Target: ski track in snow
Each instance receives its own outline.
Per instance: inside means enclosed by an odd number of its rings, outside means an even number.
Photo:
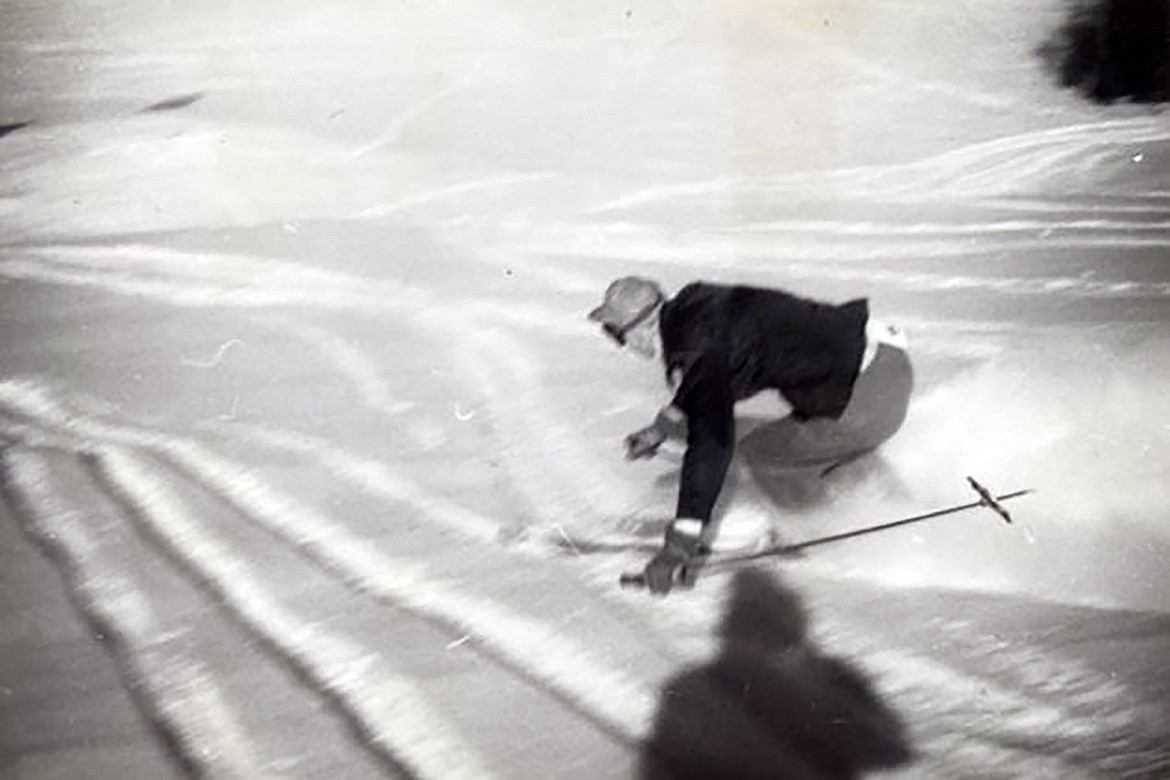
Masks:
[[[634,743],[648,733],[655,699],[650,690],[594,658],[584,646],[558,634],[554,628],[433,578],[423,565],[387,556],[323,517],[275,492],[242,467],[187,441],[70,415],[41,387],[24,383],[0,382],[0,398],[6,415],[27,421],[5,427],[5,435],[30,447],[66,447],[97,459],[114,489],[188,567],[197,572],[245,623],[288,656],[298,668],[342,701],[346,710],[377,743],[387,745],[395,762],[411,767],[419,777],[489,777],[455,740],[441,740],[441,719],[424,717],[423,701],[383,668],[380,656],[296,619],[295,615],[273,605],[262,584],[249,577],[245,560],[200,531],[197,520],[178,507],[163,483],[143,461],[125,450],[142,451],[174,465],[196,482],[238,508],[242,515],[292,544],[351,587],[450,627],[452,632],[475,638],[475,645],[505,667],[547,689],[609,733]],[[480,530],[469,531],[468,512],[447,507],[446,514],[456,513],[459,528],[482,542]],[[376,472],[373,481],[362,479],[363,486],[386,490],[387,480]],[[339,473],[352,476],[354,461],[347,461]],[[390,706],[398,699],[419,701],[408,707]],[[367,701],[365,690],[385,691]],[[368,465],[357,469],[365,478],[371,474]],[[391,498],[400,501],[402,491],[394,487]],[[445,512],[439,502],[438,520]],[[466,774],[454,770],[465,765]]]
[[[757,237],[742,241],[720,237],[675,237],[657,230],[585,229],[569,227],[563,232],[531,239],[516,250],[534,255],[562,252],[597,259],[620,259],[666,269],[688,268],[700,273],[714,269],[724,274],[730,270],[833,281],[866,282],[921,293],[946,290],[991,291],[1013,296],[1052,295],[1073,298],[1170,298],[1170,282],[1142,281],[1105,281],[1077,276],[1015,277],[973,276],[942,272],[898,271],[869,267],[858,261],[927,260],[983,255],[993,256],[1021,251],[1102,247],[1119,248],[1158,248],[1170,246],[1170,235],[1145,238],[1139,236],[1082,240],[1054,237],[1005,242],[978,240],[954,243],[943,239],[892,244],[888,248],[870,241],[836,247],[820,239],[778,242]]]
[[[476,648],[581,712],[589,722],[634,744],[648,733],[653,714],[652,680],[641,684],[591,658],[584,646],[491,600],[435,578],[422,564],[392,558],[349,534],[343,527],[264,484],[243,467],[189,440],[72,414],[50,391],[37,382],[0,382],[4,437],[11,443],[4,460],[8,482],[30,510],[28,520],[37,536],[50,539],[82,573],[91,547],[76,509],[62,508],[44,452],[63,452],[92,460],[105,490],[132,508],[137,520],[239,620],[331,698],[388,759],[419,777],[493,777],[460,737],[449,734],[443,716],[379,652],[362,647],[361,641],[304,621],[246,564],[246,553],[226,547],[167,485],[179,475],[232,505],[248,521],[266,529],[352,588],[445,625],[456,635],[473,637]],[[912,708],[935,744],[951,748],[929,758],[942,771],[960,772],[974,761],[1005,769],[1024,766],[1036,777],[1095,777],[1077,761],[1102,762],[1101,745],[1124,746],[1150,716],[1131,705],[1125,688],[1102,674],[1007,643],[971,649],[973,656],[995,661],[974,675],[906,647],[876,644],[873,635],[854,636],[847,626],[821,620],[821,631],[833,647],[862,659],[886,692]],[[208,754],[220,763],[204,766],[213,776],[258,776],[256,751],[225,705],[201,710],[194,723],[174,719],[196,700],[220,701],[213,680],[173,661],[165,665],[140,649],[144,644],[168,650],[166,637],[145,643],[139,629],[149,612],[126,613],[125,604],[150,603],[142,588],[121,583],[116,571],[103,574],[102,586],[80,584],[93,608],[130,649],[127,661],[142,678],[163,727],[172,730],[189,761]],[[412,492],[376,463],[296,435],[245,429],[244,437],[262,445],[312,456],[332,469],[334,475],[384,501],[414,503],[415,510],[482,543],[493,530],[466,511]],[[714,608],[708,603],[693,612],[704,616]]]
[[[383,653],[304,621],[248,572],[238,553],[215,541],[167,490],[168,479],[184,479],[217,496],[352,589],[441,624],[527,684],[539,688],[602,731],[634,747],[652,726],[658,677],[634,679],[588,652],[588,637],[562,637],[553,626],[437,578],[417,564],[386,555],[196,440],[70,413],[49,387],[35,380],[0,382],[6,436],[19,444],[5,456],[9,478],[30,505],[51,507],[28,519],[42,538],[56,525],[44,479],[27,477],[48,468],[36,451],[46,447],[96,459],[107,489],[130,506],[172,555],[245,625],[330,699],[391,765],[419,777],[496,777],[470,743]],[[453,360],[466,384],[479,390],[513,486],[533,509],[557,518],[578,537],[592,518],[617,515],[637,499],[580,477],[605,475],[609,468],[552,409],[537,361],[511,329],[547,324],[552,333],[579,335],[579,328],[556,323],[562,313],[537,305],[510,307],[472,299],[437,309],[433,292],[384,280],[368,280],[259,257],[189,253],[146,246],[5,250],[0,272],[12,278],[82,286],[171,305],[268,311],[266,326],[289,334],[333,366],[371,412],[399,424],[405,407],[369,353],[327,330],[299,322],[286,310],[305,306],[369,317],[379,315],[451,340]],[[930,751],[917,768],[957,776],[974,766],[997,767],[1007,775],[1024,766],[1035,777],[1093,777],[1109,758],[1103,745],[1129,749],[1123,771],[1164,766],[1165,756],[1128,737],[1143,733],[1141,710],[1122,704],[1133,697],[1115,682],[1084,670],[1064,668],[1010,647],[971,649],[975,657],[1001,659],[973,674],[913,649],[850,638],[847,629],[827,630],[832,646],[861,659],[893,699],[911,710]],[[126,640],[124,663],[145,680],[149,708],[192,764],[214,777],[263,776],[266,765],[204,667],[161,662]],[[307,459],[336,481],[479,545],[499,544],[505,525],[428,492],[385,463],[295,431],[223,423],[206,426],[214,434]],[[782,273],[857,280],[918,289],[965,289],[1069,297],[1166,297],[1170,285],[1063,277],[1036,279],[895,273],[852,264],[829,267],[788,262]],[[134,636],[106,592],[87,594],[93,610],[117,635]],[[54,531],[67,559],[81,559],[85,543]],[[426,449],[426,435],[407,430],[411,446]],[[188,703],[211,702],[192,723]],[[541,552],[540,544],[509,553]]]
[[[160,625],[163,621],[153,610],[145,588],[111,560],[103,546],[101,528],[90,530],[92,516],[63,503],[55,488],[48,460],[36,451],[6,451],[3,457],[3,477],[10,499],[24,511],[28,530],[63,562],[76,592],[83,599],[91,619],[122,644],[121,662],[129,671],[132,685],[144,686],[149,712],[174,741],[183,758],[209,776],[231,778],[264,777],[257,756],[215,682],[211,668],[187,656]]]
[[[581,336],[584,329],[573,316],[541,305],[490,303],[478,298],[442,299],[431,289],[384,279],[372,280],[263,257],[175,251],[140,245],[110,247],[55,247],[6,251],[0,262],[0,276],[90,287],[170,305],[280,311],[302,306],[396,318],[403,327],[441,336],[451,343],[455,364],[464,368],[461,384],[484,396],[488,418],[497,432],[500,457],[534,517],[556,517],[560,526],[587,528],[593,518],[626,514],[637,501],[636,494],[606,489],[610,466],[581,442],[570,422],[549,412],[557,407],[544,392],[540,366],[513,332],[536,327],[545,335]],[[792,260],[799,255],[787,241],[779,251],[788,261],[772,268],[762,260],[736,260],[734,265],[787,278],[827,279],[918,291],[961,292],[1113,299],[1170,297],[1170,283],[1102,280],[1084,276],[1014,277],[975,277],[944,273],[885,270],[854,261],[832,265]],[[386,416],[424,451],[442,443],[434,427],[403,413],[409,402],[397,401],[375,362],[364,350],[319,327],[297,322],[289,313],[273,318],[274,327],[301,340],[336,367],[369,409]],[[560,233],[546,243],[581,254],[620,255],[655,264],[710,266],[722,238],[672,245],[664,237],[642,231],[633,238],[619,226],[606,229],[618,237],[598,239],[596,231],[577,228],[591,246]],[[879,228],[928,234],[945,225],[883,226]],[[1151,238],[1162,246],[1170,243],[1169,233]],[[948,247],[963,246],[944,235],[937,238]],[[882,249],[867,245],[860,255],[880,254]],[[818,230],[823,223],[792,223]],[[851,228],[866,233],[876,226],[862,225]],[[517,253],[537,254],[530,245]],[[1027,222],[1028,231],[1045,223]]]
[[[1159,722],[1159,711],[1134,704],[1135,694],[1113,679],[1082,664],[966,630],[958,631],[971,643],[966,650],[984,661],[977,674],[965,672],[956,662],[940,663],[901,648],[874,647],[872,640],[852,638],[847,628],[824,619],[821,626],[836,648],[866,659],[866,666],[879,677],[886,692],[904,692],[920,721],[940,739],[953,734],[958,761],[940,767],[940,776],[961,775],[975,753],[982,753],[981,764],[1004,771],[1017,771],[1023,765],[1031,777],[1094,777],[1098,770],[1086,768],[1118,760],[1117,768],[1140,773],[1168,765],[1164,752],[1151,749],[1160,739],[1157,728],[1149,729],[1146,724]]]
[[[538,307],[494,305],[476,301],[442,301],[427,290],[383,280],[377,282],[258,257],[198,254],[131,246],[100,250],[92,257],[88,250],[32,250],[36,261],[0,261],[0,274],[65,284],[94,285],[110,291],[174,305],[259,308],[311,305],[339,311],[363,311],[399,317],[404,325],[442,334],[455,344],[455,361],[467,369],[466,385],[489,396],[491,410],[501,410],[520,402],[524,415],[497,415],[502,452],[531,455],[512,455],[508,461],[519,489],[526,494],[534,512],[554,515],[574,524],[614,511],[615,504],[598,505],[609,494],[582,486],[580,475],[600,473],[588,467],[589,458],[565,423],[548,416],[537,363],[527,356],[519,342],[497,326],[488,331],[483,322],[539,326],[544,333],[580,335],[584,326],[566,325],[561,315]],[[316,327],[290,324],[287,329],[333,362],[374,410],[396,416],[401,408],[391,402],[388,388],[371,360],[357,348]],[[174,282],[154,278],[159,261],[176,269],[182,277]],[[405,430],[417,441],[433,439],[418,424],[407,423]],[[69,270],[54,269],[58,262]],[[288,316],[276,321],[288,324]]]
[[[364,406],[377,415],[388,418],[396,429],[405,433],[413,445],[423,450],[434,450],[441,446],[442,438],[433,428],[409,415],[415,404],[407,400],[402,400],[401,381],[393,389],[377,365],[364,350],[327,330],[303,323],[286,316],[273,316],[266,320],[272,330],[298,339],[334,368],[358,394]]]
[[[612,270],[742,273],[931,295],[952,292],[1065,303],[1170,300],[1170,282],[1055,271],[1040,275],[956,272],[956,266],[1033,253],[1170,250],[1170,196],[1147,171],[1170,145],[1166,116],[1085,121],[984,140],[911,161],[766,176],[719,176],[646,186],[656,175],[595,183],[570,170],[476,170],[430,179],[408,167],[411,127],[508,73],[502,52],[445,64],[444,84],[404,103],[349,144],[294,127],[136,116],[30,128],[5,139],[5,163],[18,196],[0,195],[0,220],[10,234],[33,239],[0,246],[0,287],[34,286],[242,318],[286,339],[357,399],[359,419],[392,432],[397,451],[381,458],[262,415],[262,421],[145,423],[93,390],[43,376],[0,376],[0,483],[26,533],[50,553],[87,619],[108,635],[128,687],[192,776],[222,778],[333,776],[339,766],[364,774],[451,779],[513,776],[489,739],[450,710],[451,696],[380,640],[403,614],[443,636],[442,649],[470,654],[502,689],[520,689],[633,758],[654,726],[660,685],[685,662],[702,662],[716,650],[711,623],[727,593],[725,576],[668,610],[613,589],[616,573],[644,562],[638,553],[575,559],[550,555],[551,540],[628,543],[631,538],[597,520],[628,517],[647,500],[645,487],[613,477],[622,464],[584,435],[576,401],[589,391],[548,381],[559,357],[596,337],[583,318]],[[979,633],[979,626],[956,619],[936,627],[947,653],[827,610],[815,622],[818,643],[861,664],[909,721],[923,750],[909,777],[1149,777],[1170,774],[1165,711],[1142,702],[1122,681],[1054,651]],[[400,220],[440,236],[469,268],[469,279],[364,274],[248,253],[165,248],[144,237],[113,245],[86,240],[141,233],[147,225],[207,231],[312,220],[377,225]],[[1011,93],[902,71],[792,28],[783,35],[879,89],[993,114],[1025,113],[1044,123],[1064,112]],[[480,456],[499,460],[514,516],[506,518],[433,492],[401,464],[444,448],[449,424],[476,428]],[[451,381],[393,375],[393,345],[354,342],[316,315],[426,339]],[[373,538],[359,520],[332,510],[323,483],[382,516],[410,519],[411,542],[437,551],[433,558],[393,554],[394,527]],[[599,635],[537,591],[556,578],[570,580],[620,629]],[[299,688],[304,726],[292,735],[273,734],[254,718],[257,708],[284,712],[279,685]],[[335,616],[254,561],[266,551],[329,591]],[[190,174],[184,163],[220,157],[257,182],[219,203],[217,175]],[[106,78],[126,78],[193,54],[162,51],[109,57]],[[223,650],[198,630],[231,625],[244,683],[223,667]],[[925,321],[940,342],[957,330],[1001,335],[1011,322]],[[240,338],[179,362],[201,370],[229,369]],[[485,270],[508,272],[521,287],[505,296],[467,288]],[[255,88],[242,77],[207,75],[201,111],[227,91]],[[316,484],[302,486],[273,476],[266,457],[294,461]],[[938,348],[951,357],[984,359],[1002,347],[970,342]],[[531,569],[520,588],[476,580],[477,572]],[[1093,177],[1129,166],[1146,184],[1123,189]],[[632,417],[629,399],[594,398],[598,416]],[[29,43],[25,50],[46,56],[76,56],[76,44]],[[317,727],[330,736],[328,750],[309,756]],[[426,409],[451,394],[443,421]],[[155,193],[154,181],[176,174],[176,186]],[[349,613],[376,616],[378,627],[360,624]],[[793,577],[825,574],[795,563]],[[76,185],[86,187],[87,208],[77,208]],[[223,54],[248,40],[217,40]],[[453,559],[470,549],[476,561],[463,567]],[[183,201],[185,186],[208,203]]]
[[[337,698],[374,745],[397,765],[404,765],[411,775],[421,777],[481,778],[493,776],[463,740],[450,733],[445,722],[411,681],[387,666],[387,658],[350,637],[345,637],[305,621],[286,607],[251,573],[247,561],[201,529],[199,521],[183,508],[146,462],[116,449],[96,452],[99,470],[110,490],[131,506],[156,537],[164,540],[171,553],[210,585],[217,598],[266,641],[273,645],[322,690]]]
[[[1071,170],[1090,171],[1106,157],[1121,156],[1146,144],[1163,144],[1170,140],[1170,128],[1157,117],[1107,121],[1039,130],[973,144],[918,161],[889,165],[789,174],[768,179],[725,179],[653,187],[629,193],[589,208],[588,214],[610,214],[641,206],[681,202],[728,195],[769,197],[775,199],[814,199],[822,197],[926,204],[942,199],[962,202],[1038,191],[1045,178],[1066,177]],[[1126,190],[1128,198],[1141,194]]]
[[[295,454],[307,458],[339,484],[350,486],[394,507],[404,505],[433,524],[447,528],[472,541],[491,543],[499,541],[505,527],[491,519],[438,496],[427,493],[421,487],[389,468],[381,461],[349,452],[317,437],[245,424],[208,426],[214,433],[234,439],[257,444],[269,450]]]
[[[495,774],[434,707],[381,653],[363,647],[359,638],[332,635],[280,609],[261,583],[250,579],[233,552],[202,533],[167,490],[166,480],[179,477],[203,486],[356,590],[437,622],[528,684],[539,687],[597,728],[632,746],[647,734],[653,719],[657,678],[633,680],[586,651],[587,643],[556,635],[552,627],[436,579],[413,563],[387,556],[197,441],[70,414],[38,381],[0,383],[3,412],[22,422],[5,427],[33,452],[7,456],[13,464],[44,446],[97,458],[110,490],[134,507],[157,537],[247,626],[329,697],[390,762],[420,777],[486,777]],[[552,337],[580,337],[583,326],[549,305],[496,303],[474,296],[456,300],[428,288],[248,255],[181,251],[134,244],[122,246],[9,248],[0,253],[0,276],[84,288],[167,305],[259,312],[261,325],[295,338],[353,387],[365,409],[404,431],[410,446],[426,452],[438,438],[410,416],[410,403],[367,350],[295,315],[303,307],[352,316],[393,318],[403,327],[442,337],[463,385],[482,395],[471,408],[490,425],[511,484],[535,518],[557,517],[551,528],[529,522],[540,535],[567,528],[575,539],[604,540],[607,532],[589,529],[594,518],[622,516],[638,501],[638,492],[607,487],[610,464],[584,442],[545,392],[541,364],[517,333],[533,327]],[[840,630],[828,632],[834,646],[864,660],[888,694],[913,711],[931,751],[919,766],[957,777],[972,766],[1027,769],[1036,777],[1091,777],[1105,761],[1102,745],[1129,747],[1126,735],[1142,732],[1142,713],[1118,704],[1132,697],[1114,682],[999,647],[972,652],[1004,662],[972,674],[906,647],[874,645]],[[996,294],[1120,299],[1170,297],[1169,283],[1102,280],[1083,276],[988,277],[886,270],[858,262],[881,254],[887,237],[899,256],[1119,244],[1153,246],[1170,245],[1170,227],[1159,208],[1143,213],[1150,221],[1103,218],[1037,219],[1038,208],[1028,219],[978,222],[854,223],[808,220],[743,224],[727,233],[740,243],[759,241],[759,252],[734,261],[735,267],[765,271],[773,254],[787,261],[770,271],[788,277],[850,281],[918,291],[966,290]],[[328,478],[479,545],[499,544],[506,525],[428,492],[385,463],[298,432],[244,424],[209,424],[212,434],[311,460]],[[261,776],[263,763],[215,689],[214,673],[178,673],[174,664],[164,667],[128,642],[125,663],[146,680],[151,709],[191,762],[214,776]],[[621,224],[556,226],[547,222],[508,249],[506,244],[477,261],[495,263],[508,256],[540,283],[556,285],[557,270],[543,273],[537,265],[542,247],[564,253],[709,268],[728,237],[695,229],[674,244],[652,228]],[[187,724],[173,715],[203,696],[222,717]],[[800,246],[819,259],[839,243],[841,264],[802,262]],[[1052,679],[1064,680],[1077,692],[1050,696]],[[511,554],[542,553],[538,536]],[[1140,740],[1127,755],[1140,771],[1144,747]],[[112,614],[113,607],[91,595],[96,615]],[[606,564],[597,590],[613,580],[613,564]],[[577,289],[584,281],[571,274],[560,280]],[[51,520],[32,519],[42,537]],[[1164,766],[1165,757],[1154,751],[1149,766]],[[27,480],[14,479],[18,489],[33,496]],[[115,633],[127,633],[115,618],[106,618]]]
[[[520,327],[538,326],[547,334],[580,335],[581,326],[558,311],[531,304],[494,304],[479,300],[441,299],[430,290],[385,279],[371,280],[262,257],[164,250],[156,247],[127,245],[118,247],[62,247],[4,250],[0,257],[0,277],[93,288],[178,306],[260,309],[305,306],[332,310],[397,315],[429,329],[465,334],[489,322]],[[819,248],[810,256],[789,244],[767,250],[767,242],[760,242],[758,253],[747,250],[733,264],[745,270],[766,270],[771,258],[790,260],[775,270],[821,274],[824,279],[846,279],[893,284],[919,291],[946,289],[983,289],[1006,294],[1034,295],[1057,294],[1073,297],[1170,297],[1170,282],[1106,281],[1075,276],[1023,277],[977,277],[938,273],[893,272],[852,263],[834,266],[801,263],[802,258],[824,257],[824,242],[814,241]],[[652,229],[611,227],[568,227],[545,238],[532,238],[522,251],[535,255],[543,249],[587,256],[620,257],[661,265],[708,263],[726,254],[722,239],[684,241],[682,246],[670,246],[666,236]],[[310,326],[296,326],[303,337],[323,347],[352,374],[361,373],[364,393],[377,405],[384,390],[369,380],[371,369],[353,350],[337,349],[338,340]],[[869,243],[841,250],[841,260],[946,254],[928,245],[907,254],[904,243],[890,250]],[[980,241],[972,248],[940,236],[940,246],[959,252],[993,252],[1014,248],[1062,248],[1070,245],[1062,238],[1027,240],[1024,247]],[[1170,246],[1170,222],[1147,225],[1151,231],[1165,234],[1148,238],[1108,239],[1111,246]],[[899,231],[908,227],[853,225],[848,231]],[[1062,223],[1057,222],[1042,230],[1059,231]],[[459,309],[458,317],[438,313]],[[801,223],[790,223],[791,229],[804,229]],[[951,229],[964,233],[968,226],[956,226]],[[918,226],[925,235],[934,227]]]

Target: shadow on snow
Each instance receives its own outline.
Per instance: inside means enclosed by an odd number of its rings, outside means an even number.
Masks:
[[[842,780],[858,777],[863,770],[899,766],[911,760],[912,750],[901,718],[884,703],[866,676],[849,662],[821,651],[807,636],[808,617],[797,593],[767,573],[750,569],[737,573],[720,632],[722,642],[718,656],[709,663],[683,672],[665,685],[653,734],[646,745],[641,780],[693,780],[786,778],[819,778]]]

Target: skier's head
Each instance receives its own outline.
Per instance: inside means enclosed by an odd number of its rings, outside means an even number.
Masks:
[[[602,304],[589,313],[588,318],[601,324],[605,333],[621,347],[627,347],[636,354],[649,358],[655,357],[657,353],[657,326],[659,310],[666,297],[656,282],[640,277],[631,276],[617,279],[608,286]]]

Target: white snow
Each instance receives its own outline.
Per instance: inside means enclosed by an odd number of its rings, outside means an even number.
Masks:
[[[1062,18],[1059,0],[941,3],[880,0],[548,4],[525,1],[394,3],[216,0],[189,5],[97,0],[58,5],[10,0],[0,35],[0,123],[32,122],[0,138],[0,440],[9,492],[27,506],[23,522],[56,559],[87,615],[121,638],[111,650],[144,686],[145,709],[200,770],[217,777],[323,771],[351,749],[370,773],[404,767],[421,777],[632,776],[667,677],[711,654],[728,578],[712,574],[695,594],[658,601],[614,589],[617,573],[642,565],[642,551],[574,557],[560,550],[588,542],[649,543],[674,506],[678,452],[637,464],[622,461],[622,437],[647,423],[667,397],[659,368],[618,355],[584,318],[614,276],[654,275],[672,290],[695,278],[774,285],[836,301],[867,295],[877,315],[907,327],[919,381],[908,421],[875,465],[841,468],[806,501],[778,502],[739,461],[724,497],[726,544],[799,541],[969,501],[968,474],[999,492],[1036,488],[1013,504],[1014,526],[979,511],[818,549],[774,566],[817,604],[818,642],[868,669],[912,724],[922,756],[906,776],[956,776],[983,768],[1008,776],[1091,776],[1102,767],[1165,767],[1166,755],[1138,743],[1165,735],[1168,714],[1057,638],[1023,635],[996,645],[976,617],[938,627],[954,643],[939,651],[867,622],[859,603],[871,590],[927,609],[938,588],[1002,598],[1043,623],[1070,605],[1105,607],[1098,620],[1169,611],[1170,475],[1170,264],[1170,120],[1158,107],[1093,105],[1053,86],[1035,51]],[[272,686],[254,705],[336,727],[332,753],[297,735],[276,737],[220,662],[219,645],[241,634],[269,649],[247,655],[244,676]],[[85,522],[89,494],[114,503],[98,514],[154,556],[140,568]],[[189,615],[205,615],[207,637],[191,647],[172,637]],[[743,431],[784,407],[763,397],[743,406]],[[327,702],[320,711],[278,695],[284,683]],[[301,676],[263,676],[271,664]]]

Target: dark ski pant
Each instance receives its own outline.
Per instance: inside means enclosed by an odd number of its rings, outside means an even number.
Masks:
[[[851,400],[839,419],[815,418],[801,422],[790,416],[756,429],[741,442],[751,460],[778,466],[828,466],[855,458],[877,447],[896,433],[905,421],[914,384],[913,369],[906,351],[888,344],[880,344],[873,360],[856,381]]]

